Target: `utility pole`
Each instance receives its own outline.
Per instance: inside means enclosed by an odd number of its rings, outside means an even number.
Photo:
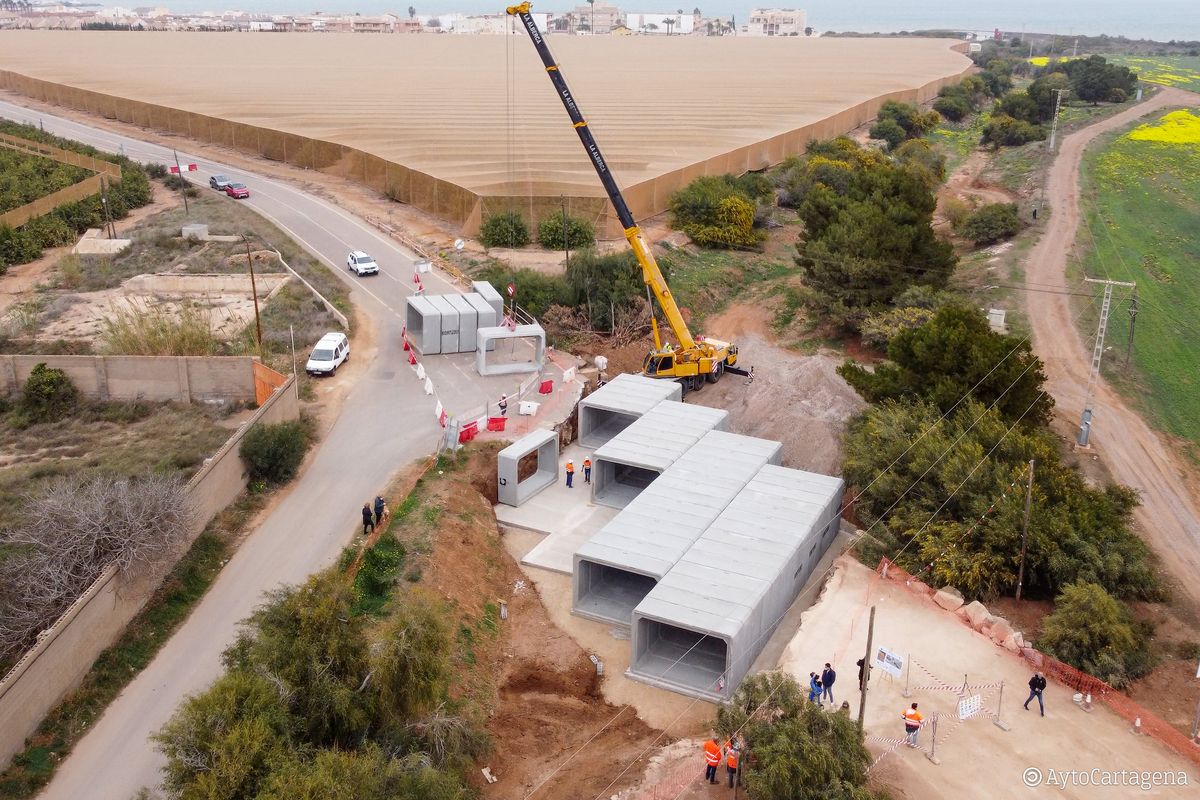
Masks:
[[[1028,481],[1024,512],[1024,518],[1021,542],[1019,571],[1015,599],[1020,602],[1023,586],[1023,575],[1025,566],[1027,537],[1031,510],[1031,502],[1035,460],[1031,459],[1029,463]]]
[[[249,241],[244,233],[241,236],[245,245],[254,302],[256,329],[256,339],[260,358],[263,354],[261,324],[255,278]]]
[[[860,733],[863,729],[866,699],[870,673],[870,665],[873,636],[873,631],[876,607],[872,606],[870,610],[869,622],[866,649],[863,661],[862,676],[860,683],[860,705],[858,715],[858,726]]]
[[[182,182],[180,187],[181,195],[183,199],[185,207],[185,216],[190,216],[190,210],[189,212],[186,190],[187,190],[186,179],[183,178],[182,170],[177,152],[173,149],[173,154],[176,166],[176,173]]]
[[[1128,311],[1130,318],[1129,332],[1125,357],[1125,366],[1129,366],[1134,338],[1135,323],[1138,311],[1138,306],[1136,292],[1136,287],[1131,301],[1131,305]]]
[[[107,197],[107,175],[101,172],[100,188],[101,186],[101,201],[105,216],[107,232],[109,239],[115,239],[115,229],[112,219]]]
[[[1113,287],[1118,286],[1137,288],[1135,283],[1123,282],[1101,279],[1085,278],[1086,282],[1105,285],[1104,296],[1094,344],[1091,368],[1087,387],[1077,443],[1081,447],[1088,447],[1093,410],[1092,405],[1095,386],[1099,378],[1100,367],[1104,348],[1104,342],[1111,304]]]
[[[1049,138],[1044,161],[1043,179],[1038,203],[1034,210],[1034,219],[1038,218],[1037,213],[1044,204],[1046,187],[1051,162],[1053,158],[1056,139],[1056,132],[1061,106],[1063,93],[1067,89],[1055,89],[1056,100],[1051,133]]]
[[[1078,52],[1078,37],[1076,37],[1074,41],[1073,52],[1072,58],[1077,58]]]

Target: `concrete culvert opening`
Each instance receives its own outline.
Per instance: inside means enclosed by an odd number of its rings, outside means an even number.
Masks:
[[[593,501],[599,504],[615,508],[624,508],[661,474],[658,470],[608,460],[596,459],[593,478]]]
[[[585,448],[594,449],[609,441],[628,427],[640,417],[636,414],[613,411],[584,404],[579,405],[579,442]]]
[[[412,296],[407,299],[405,319],[406,336],[411,346],[421,355],[441,354],[441,314],[426,297]]]
[[[576,567],[574,612],[580,615],[608,622],[616,622],[628,625],[635,608],[655,586],[656,581],[649,576],[586,560],[579,560]]]
[[[630,669],[637,672],[641,680],[652,683],[659,681],[672,688],[708,695],[721,692],[720,682],[727,669],[729,646],[724,639],[645,617],[636,619],[638,629],[634,640],[637,644],[637,650],[631,654]]]

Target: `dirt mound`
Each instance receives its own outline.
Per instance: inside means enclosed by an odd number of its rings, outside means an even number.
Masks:
[[[841,462],[841,438],[847,420],[865,408],[864,402],[835,371],[841,360],[822,355],[803,356],[771,344],[758,334],[747,332],[739,334],[740,366],[756,366],[753,383],[734,375],[727,375],[717,384],[688,395],[688,402],[726,409],[730,414],[730,430],[742,434],[780,441],[783,445],[784,466],[839,475]]]

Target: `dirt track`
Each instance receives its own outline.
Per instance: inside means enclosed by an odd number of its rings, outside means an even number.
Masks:
[[[1164,567],[1195,606],[1200,606],[1200,587],[1194,581],[1200,570],[1200,505],[1197,501],[1198,481],[1190,466],[1103,381],[1096,388],[1091,443],[1116,479],[1141,491],[1143,504],[1135,514],[1144,538],[1162,559]],[[1050,172],[1046,193],[1052,211],[1045,234],[1030,253],[1026,274],[1027,283],[1064,285],[1067,259],[1075,243],[1079,224],[1079,167],[1084,150],[1098,135],[1124,127],[1138,118],[1168,107],[1200,104],[1200,95],[1167,87],[1148,100],[1121,113],[1065,137]],[[1047,384],[1062,417],[1071,424],[1079,422],[1090,368],[1090,353],[1075,325],[1067,295],[1029,291],[1027,305],[1037,353],[1046,364]]]

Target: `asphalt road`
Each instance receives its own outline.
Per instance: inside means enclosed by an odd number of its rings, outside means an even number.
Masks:
[[[50,799],[129,798],[144,786],[158,786],[163,759],[147,738],[164,725],[184,697],[202,690],[220,674],[220,653],[234,639],[237,624],[260,603],[264,592],[285,584],[301,582],[312,572],[334,563],[357,519],[363,502],[383,490],[396,470],[435,449],[440,430],[433,415],[433,398],[427,397],[409,369],[400,336],[405,297],[410,293],[414,257],[370,226],[343,210],[283,183],[180,152],[180,162],[200,165],[189,177],[205,186],[211,174],[226,174],[246,181],[253,195],[245,202],[325,261],[351,288],[351,298],[361,316],[369,316],[376,346],[373,359],[347,393],[339,415],[304,473],[258,529],[245,540],[196,609],[145,670],[124,690],[61,766],[41,797]],[[171,150],[0,101],[0,117],[43,125],[47,131],[142,161],[173,163]],[[457,361],[434,358],[426,366],[442,396],[454,391],[468,408],[486,394]],[[382,275],[359,278],[346,271],[344,260],[350,249],[366,249],[380,262]],[[433,273],[424,280],[430,293],[456,291],[447,278]]]

